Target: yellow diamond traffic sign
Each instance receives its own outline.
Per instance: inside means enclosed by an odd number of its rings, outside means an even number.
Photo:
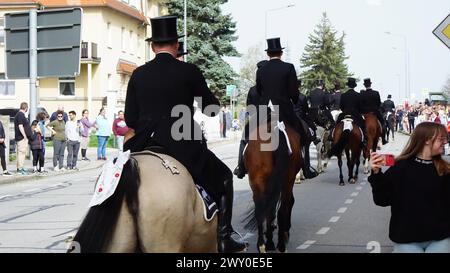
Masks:
[[[450,13],[436,28],[433,32],[433,34],[439,38],[449,49],[450,47]]]

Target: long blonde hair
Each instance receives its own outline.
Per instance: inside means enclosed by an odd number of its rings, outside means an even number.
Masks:
[[[436,123],[432,122],[423,122],[418,125],[413,132],[412,135],[403,151],[396,159],[396,161],[404,160],[412,158],[418,155],[422,151],[425,146],[427,141],[432,140],[433,144],[439,136],[443,136],[447,137],[447,131],[445,127],[441,124]],[[450,173],[450,164],[443,159],[441,155],[435,155],[432,159],[437,171],[440,176],[445,175]]]

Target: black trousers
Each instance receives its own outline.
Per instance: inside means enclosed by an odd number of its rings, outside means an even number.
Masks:
[[[415,119],[408,119],[409,127],[409,132],[412,133],[412,132],[415,128]]]
[[[43,149],[34,149],[32,150],[33,160],[33,167],[37,166],[38,161],[39,163],[39,169],[43,167],[44,167],[44,156]]]
[[[0,156],[1,164],[3,171],[6,171],[7,169],[6,165],[6,161],[5,156],[6,156],[5,151],[5,146],[4,146],[0,144]]]

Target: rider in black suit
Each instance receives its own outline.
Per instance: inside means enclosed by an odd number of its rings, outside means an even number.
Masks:
[[[361,115],[361,110],[362,106],[361,95],[353,89],[357,86],[355,78],[348,78],[347,85],[350,89],[346,92],[341,95],[340,100],[340,108],[342,112],[339,116],[336,123],[337,124],[347,115],[352,115],[353,119],[362,130],[365,133],[365,123]]]
[[[381,105],[381,101],[380,96],[378,91],[372,89],[371,86],[372,83],[369,77],[364,80],[364,85],[367,90],[361,91],[362,109],[362,114],[371,113],[375,114],[379,121],[382,126],[382,143],[384,146],[387,142],[386,138],[385,140],[386,127],[384,119],[380,111]]]
[[[215,106],[214,113],[204,113],[213,117],[219,110],[219,101],[210,91],[200,70],[194,65],[177,60],[178,39],[175,16],[165,16],[151,19],[152,31],[152,38],[146,40],[152,41],[152,49],[157,54],[153,60],[139,67],[134,71],[128,84],[125,108],[125,119],[129,127],[135,130],[136,135],[125,143],[125,149],[134,152],[142,150],[149,145],[155,144],[164,147],[167,154],[175,158],[187,168],[196,183],[204,187],[213,197],[219,206],[218,239],[218,251],[223,252],[235,252],[245,250],[246,244],[236,241],[231,236],[233,230],[231,223],[233,203],[233,185],[232,174],[226,165],[202,144],[201,129],[193,120],[193,110],[194,97],[202,99],[201,106],[203,111],[208,106]],[[175,122],[180,122],[180,117],[172,117],[172,111],[177,105],[190,109],[189,115],[184,117],[183,124],[190,124],[181,130],[183,135],[181,140],[172,134],[172,128]],[[175,127],[177,132],[181,128]]]

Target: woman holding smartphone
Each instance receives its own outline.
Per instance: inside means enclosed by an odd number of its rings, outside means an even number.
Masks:
[[[423,122],[416,127],[406,147],[398,158],[396,158],[395,166],[390,167],[384,174],[380,168],[385,165],[385,156],[375,153],[371,153],[371,163],[372,172],[368,180],[371,185],[375,204],[382,207],[391,206],[391,215],[389,231],[389,237],[394,243],[393,252],[403,253],[437,252],[450,253],[450,165],[441,157],[444,146],[447,142],[447,131],[443,125],[431,122]]]

